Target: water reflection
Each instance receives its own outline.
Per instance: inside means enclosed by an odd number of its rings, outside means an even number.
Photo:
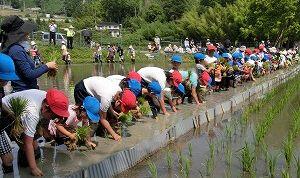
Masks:
[[[88,77],[93,76],[101,76],[106,77],[110,75],[126,75],[129,71],[134,70],[134,71],[138,70],[143,67],[148,66],[158,66],[165,69],[170,69],[170,63],[162,63],[156,64],[152,63],[142,64],[128,64],[116,63],[102,64],[96,63],[98,64],[83,64],[63,65],[59,66],[59,69],[56,77],[52,78],[49,78],[45,75],[41,77],[38,81],[41,90],[46,90],[53,87],[64,91],[70,98],[71,102],[74,102],[73,95],[74,85],[81,80]],[[183,69],[187,69],[191,68],[192,64],[184,64],[180,67]]]

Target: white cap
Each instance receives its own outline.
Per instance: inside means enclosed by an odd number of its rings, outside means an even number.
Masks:
[[[31,41],[31,46],[32,46],[36,45],[35,41]]]

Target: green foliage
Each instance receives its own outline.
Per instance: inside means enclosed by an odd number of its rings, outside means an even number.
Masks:
[[[131,112],[127,112],[129,113],[124,114],[126,113],[121,113],[121,114],[118,119],[121,123],[126,124],[130,124],[132,121],[133,117]]]
[[[173,159],[172,154],[170,149],[168,149],[167,152],[166,156],[167,164],[168,168],[171,169],[173,164]]]
[[[289,168],[291,164],[292,160],[294,146],[292,138],[289,135],[285,141],[284,139],[283,146],[283,154],[285,159],[286,165]]]
[[[161,21],[161,22],[165,20],[165,16],[163,7],[158,4],[154,3],[150,5],[149,8],[148,7],[144,13],[144,19],[149,23],[151,23],[157,21]]]

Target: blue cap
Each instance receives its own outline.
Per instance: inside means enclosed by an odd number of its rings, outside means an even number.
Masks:
[[[14,80],[19,80],[19,78],[16,74],[15,72],[15,68],[14,63],[11,57],[2,53],[0,53],[0,79],[7,81]]]
[[[183,95],[185,94],[185,87],[180,83],[177,88],[177,92],[181,92],[179,93]]]
[[[128,85],[129,89],[133,92],[135,96],[138,96],[140,94],[141,90],[141,83],[134,79],[130,79],[129,81],[128,79]]]
[[[230,57],[229,53],[223,53],[222,56],[224,58],[230,58]]]
[[[270,59],[269,55],[265,54],[264,53],[263,59],[264,61],[268,61]]]
[[[178,55],[173,55],[171,58],[172,63],[173,62],[182,63],[182,57]]]
[[[221,57],[218,52],[214,52],[213,56],[217,58],[217,59],[221,58]]]
[[[204,60],[206,56],[204,54],[200,53],[197,53],[194,55],[194,59],[197,60]]]
[[[95,123],[99,122],[100,118],[99,112],[100,110],[101,104],[96,98],[91,96],[87,96],[83,101],[83,106],[85,109],[88,116],[93,123]]]
[[[258,60],[258,56],[256,55],[250,55],[250,59],[256,61]]]
[[[233,53],[232,56],[234,59],[242,59],[243,58],[243,54],[240,52],[237,51]]]
[[[155,94],[159,99],[161,96],[162,89],[159,83],[160,82],[154,81],[153,81],[149,83],[148,88],[150,91],[151,92]]]

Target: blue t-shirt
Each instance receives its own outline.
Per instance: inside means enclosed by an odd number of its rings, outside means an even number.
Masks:
[[[198,81],[198,77],[196,73],[194,72],[192,72],[190,76],[189,81],[191,82],[192,86],[193,87],[197,87]],[[188,75],[188,71],[180,71],[181,76],[182,74],[182,78],[183,82],[185,80],[187,80]]]
[[[21,80],[15,81],[11,81],[12,86],[14,92],[31,89],[38,89],[37,80],[38,76],[39,77],[48,71],[48,67],[44,64],[35,69],[35,66],[33,61],[31,58],[26,52],[22,46],[18,44],[15,44],[10,47],[8,51],[8,55],[13,59],[15,65],[16,71],[16,73],[20,79]]]

